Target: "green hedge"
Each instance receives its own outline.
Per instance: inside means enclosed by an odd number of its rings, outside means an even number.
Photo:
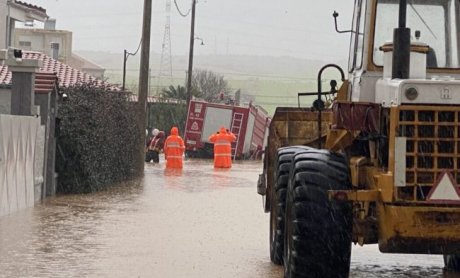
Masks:
[[[170,131],[173,126],[178,127],[181,135],[183,135],[184,131],[187,113],[187,108],[186,104],[177,103],[149,103],[149,112],[148,116],[149,118],[148,123],[148,127],[152,128],[156,128],[160,130],[165,131],[168,136]]]
[[[60,101],[58,115],[60,120],[59,129],[57,159],[58,182],[57,193],[86,193],[98,191],[123,181],[134,178],[136,174],[135,167],[138,160],[140,139],[135,107],[134,103],[128,101],[128,95],[121,92],[112,92],[105,89],[91,85],[80,85],[64,89],[64,97]]]

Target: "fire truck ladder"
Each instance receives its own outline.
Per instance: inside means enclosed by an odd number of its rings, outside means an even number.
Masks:
[[[243,123],[244,114],[242,113],[234,113],[233,118],[232,124],[231,131],[236,136],[236,140],[233,144],[232,142],[232,154],[233,160],[235,160],[237,153],[237,151],[239,144],[240,135]]]

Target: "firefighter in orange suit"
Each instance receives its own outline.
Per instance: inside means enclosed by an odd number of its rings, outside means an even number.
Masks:
[[[166,140],[164,144],[164,148],[165,158],[167,161],[166,168],[177,169],[183,169],[183,154],[185,149],[184,140],[179,136],[178,127],[172,127],[170,135]]]
[[[232,168],[231,147],[231,143],[237,139],[233,133],[229,132],[222,126],[218,133],[214,134],[209,137],[209,141],[214,144],[214,168]]]

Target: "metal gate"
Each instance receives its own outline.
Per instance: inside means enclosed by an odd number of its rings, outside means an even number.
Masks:
[[[36,141],[37,131],[40,125],[40,118],[22,116],[0,115],[0,216],[8,214],[34,205],[34,165]]]

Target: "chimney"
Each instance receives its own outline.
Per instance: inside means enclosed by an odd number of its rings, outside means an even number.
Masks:
[[[55,19],[50,18],[46,20],[44,25],[44,29],[47,30],[56,30],[56,19]]]
[[[52,42],[51,45],[51,57],[56,60],[60,59],[59,58],[59,43]]]
[[[42,65],[41,61],[34,59],[23,59],[21,50],[17,49],[9,48],[7,54],[3,50],[2,58],[6,58],[6,64],[12,73],[11,105],[11,115],[24,115],[29,116],[36,115],[35,98],[35,74]]]

